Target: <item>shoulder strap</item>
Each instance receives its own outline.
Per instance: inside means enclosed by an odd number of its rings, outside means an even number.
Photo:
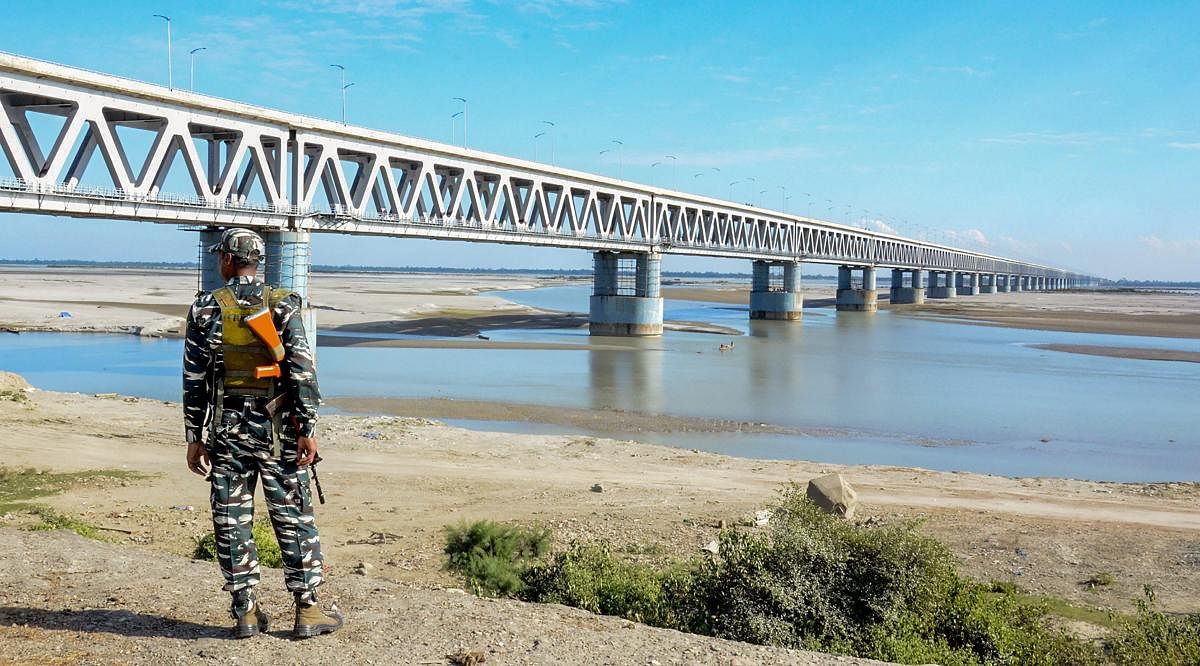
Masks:
[[[214,298],[223,310],[236,307],[238,306],[237,298],[230,287],[226,286],[212,292]]]
[[[284,288],[273,288],[268,286],[264,288],[269,292],[268,302],[268,306],[272,308],[296,293],[292,291]]]

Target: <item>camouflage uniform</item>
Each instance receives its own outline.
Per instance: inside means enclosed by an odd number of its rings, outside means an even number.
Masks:
[[[220,414],[213,403],[217,396],[217,379],[224,376],[221,308],[212,292],[203,292],[192,305],[187,321],[183,375],[185,432],[188,443],[203,441],[206,425],[210,432],[204,447],[211,463],[211,504],[218,562],[226,583],[223,588],[233,594],[233,615],[242,616],[255,604],[254,591],[260,573],[257,549],[250,531],[254,516],[253,500],[257,481],[261,477],[269,516],[282,553],[286,585],[302,604],[316,603],[315,588],[322,583],[322,554],[312,508],[309,468],[297,467],[296,437],[314,435],[319,397],[314,361],[303,326],[298,296],[290,295],[276,304],[271,312],[285,349],[281,378],[275,381],[275,390],[285,396],[279,414],[280,431],[277,445],[272,434],[272,417],[266,413],[267,398],[223,394]],[[253,276],[232,277],[227,283],[242,306],[266,303],[265,285]]]

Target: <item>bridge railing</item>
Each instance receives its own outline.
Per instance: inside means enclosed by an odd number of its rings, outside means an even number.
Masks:
[[[264,225],[335,232],[404,235],[587,248],[675,252],[719,256],[1063,275],[1052,267],[916,240],[512,158],[270,110],[0,53],[0,160],[7,158],[17,178],[0,182],[0,191],[24,196],[7,196],[0,209],[95,217],[120,217],[172,223]],[[151,132],[154,138],[145,159],[132,159],[117,130],[131,127]],[[39,143],[27,114],[35,111],[59,116],[64,121],[59,137]],[[114,187],[80,187],[88,163],[99,154]],[[174,176],[185,176],[195,193],[163,192]],[[251,195],[261,190],[262,202]]]

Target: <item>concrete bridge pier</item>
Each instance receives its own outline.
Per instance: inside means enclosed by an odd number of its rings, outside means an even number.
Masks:
[[[930,282],[927,294],[928,298],[943,299],[956,297],[957,293],[956,287],[954,286],[957,273],[952,271],[930,271]]]
[[[309,292],[309,282],[311,262],[311,234],[306,231],[261,231],[266,247],[266,262],[262,275],[265,283],[274,287],[287,289],[297,294],[302,302],[302,318],[311,349],[316,349],[316,332],[315,312],[311,306]]]
[[[1009,292],[1022,292],[1022,276],[1015,275],[1011,275],[1009,278]]]
[[[972,296],[979,293],[981,278],[980,273],[960,273],[960,282],[957,286],[958,294]]]
[[[925,300],[925,293],[924,270],[893,269],[890,297],[891,304],[923,304]]]
[[[777,262],[757,260],[752,263],[752,286],[749,302],[749,319],[754,320],[777,320],[796,321],[802,318],[803,297],[800,289],[801,271],[799,262]]]
[[[207,252],[207,248],[219,241],[224,229],[212,227],[208,227],[199,232],[200,291],[208,292],[220,288],[224,283],[219,274],[218,256]]]
[[[661,257],[656,253],[622,253],[599,251],[594,254],[594,289],[590,301],[590,334],[600,336],[660,336],[663,330],[663,301],[660,290],[661,278]]]
[[[838,268],[838,288],[836,294],[836,311],[876,312],[878,308],[876,277],[876,270],[874,266],[849,266],[843,265]],[[854,272],[860,272],[860,279],[855,282],[854,277]]]
[[[991,294],[996,293],[997,283],[997,275],[993,273],[982,274],[978,293],[983,294]]]

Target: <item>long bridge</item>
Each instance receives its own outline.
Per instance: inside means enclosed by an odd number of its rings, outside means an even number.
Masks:
[[[517,244],[593,251],[595,288],[591,301],[591,331],[598,335],[654,335],[662,332],[661,256],[675,254],[747,259],[753,263],[750,317],[761,319],[800,319],[800,262],[839,266],[838,310],[873,311],[877,308],[876,271],[891,268],[891,302],[920,304],[924,299],[1009,291],[1062,289],[1094,286],[1096,278],[1057,268],[499,155],[248,105],[0,52],[0,160],[6,160],[14,178],[0,178],[0,211],[86,218],[120,219],[197,227],[206,241],[232,226],[255,228],[268,240],[267,281],[296,290],[306,301],[311,237],[316,232]],[[202,264],[202,288],[213,289],[221,282],[212,261]],[[106,177],[102,186],[83,182],[95,158]],[[142,130],[148,150],[126,139],[131,130]],[[62,128],[45,132],[47,116]]]

